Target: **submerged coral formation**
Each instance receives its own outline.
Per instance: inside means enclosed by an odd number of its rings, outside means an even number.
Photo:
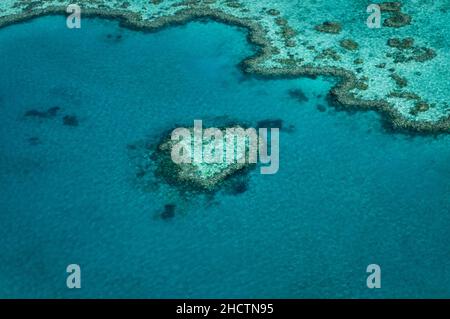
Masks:
[[[135,167],[135,179],[142,189],[149,190],[159,187],[162,181],[167,185],[173,186],[182,193],[207,193],[212,194],[222,189],[233,195],[241,194],[247,190],[248,173],[256,167],[256,163],[250,161],[250,142],[244,125],[234,123],[218,128],[223,134],[224,140],[219,141],[216,134],[209,139],[202,137],[201,160],[195,160],[199,149],[195,149],[196,142],[195,138],[181,138],[177,139],[173,137],[173,130],[166,131],[155,141],[146,140],[132,143],[127,146],[130,158]],[[233,160],[228,161],[228,156],[227,129],[233,134],[232,148]],[[269,123],[282,126],[280,120],[276,120]],[[185,129],[194,135],[194,127]],[[262,124],[269,124],[268,119],[257,123]],[[245,139],[239,140],[239,136]],[[179,156],[178,160],[173,156]]]
[[[63,117],[63,124],[67,126],[78,126],[79,124],[78,118],[74,115],[67,115]]]
[[[54,106],[56,107],[51,107],[46,110],[47,111],[42,111],[34,109],[29,110],[25,112],[25,117],[27,117],[47,119],[55,117],[60,110],[60,107]]]
[[[60,107],[56,106],[55,106],[47,109],[48,110],[43,110],[31,109],[25,112],[24,117],[27,118],[34,118],[39,120],[52,119],[57,117],[61,112],[62,111]],[[74,127],[79,125],[79,121],[77,116],[75,115],[65,115],[62,117],[62,121],[63,125],[68,126],[74,126]]]
[[[382,18],[381,28],[371,29],[364,24],[367,18],[366,4],[357,4],[353,1],[343,1],[337,6],[325,0],[287,1],[260,0],[256,1],[244,0],[161,0],[155,1],[131,0],[79,0],[83,16],[98,16],[119,19],[122,25],[133,29],[153,31],[165,26],[186,23],[192,20],[207,18],[246,28],[249,32],[249,41],[259,47],[258,53],[240,63],[245,72],[271,77],[300,76],[332,76],[338,78],[338,84],[330,91],[330,101],[343,108],[373,109],[381,112],[393,128],[425,133],[450,131],[449,83],[450,73],[449,68],[441,67],[450,61],[450,52],[446,38],[450,8],[445,2],[435,2],[421,3],[420,8],[416,8],[413,2],[399,1],[380,2]],[[5,0],[0,3],[0,27],[47,14],[66,14],[66,7],[72,1],[62,0],[27,1],[23,0]],[[429,19],[430,14],[436,15],[435,19]]]
[[[155,153],[155,160],[157,164],[157,174],[165,179],[169,184],[187,186],[194,190],[214,191],[225,180],[239,171],[253,166],[246,157],[249,152],[249,147],[248,143],[240,144],[235,142],[234,147],[235,160],[229,162],[225,160],[226,147],[225,143],[218,145],[216,139],[209,140],[204,147],[208,147],[212,153],[213,158],[218,151],[218,148],[222,148],[219,155],[224,160],[220,161],[205,161],[206,155],[201,148],[203,160],[199,161],[194,160],[194,141],[190,139],[183,139],[180,141],[173,141],[170,136],[164,139],[158,146]],[[176,148],[181,148],[186,152],[187,149],[189,161],[178,163],[174,160],[172,155]],[[227,129],[233,129],[240,130],[240,126],[221,128],[224,135]],[[193,132],[193,128],[189,129]]]
[[[174,204],[166,204],[162,213],[160,213],[160,215],[161,219],[166,220],[167,220],[171,219],[175,217],[175,213],[176,205]]]
[[[316,30],[320,32],[327,33],[335,34],[339,34],[341,32],[342,28],[341,24],[338,22],[326,21],[321,24],[316,26],[315,29]]]

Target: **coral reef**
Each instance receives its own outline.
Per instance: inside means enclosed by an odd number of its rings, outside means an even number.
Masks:
[[[383,25],[389,27],[398,28],[403,27],[410,24],[412,19],[409,15],[399,12],[393,15],[389,18],[385,20],[384,19]]]
[[[319,103],[316,107],[319,112],[326,112],[326,107],[324,105],[320,104]]]
[[[426,39],[419,39],[416,34],[412,42],[407,30],[416,23],[420,23],[422,27],[428,27],[422,23],[426,17],[423,12],[415,11],[407,3],[393,2],[380,3],[384,21],[383,26],[398,28],[397,38],[402,40],[390,40],[383,50],[371,50],[375,45],[364,41],[365,33],[359,38],[348,32],[347,21],[339,22],[330,20],[317,25],[317,21],[303,21],[296,18],[288,11],[290,4],[273,4],[265,6],[266,0],[259,5],[245,1],[211,1],[207,0],[185,1],[172,0],[154,1],[149,5],[136,0],[122,1],[86,0],[81,2],[84,17],[102,17],[119,20],[121,26],[143,31],[155,31],[165,26],[184,24],[196,19],[210,19],[245,28],[249,31],[248,40],[258,48],[255,55],[244,60],[240,65],[244,72],[267,77],[332,76],[339,80],[330,93],[330,101],[340,108],[378,110],[394,129],[411,131],[419,133],[441,133],[450,131],[450,111],[445,102],[448,96],[446,71],[440,67],[447,52],[430,46]],[[56,14],[66,14],[65,7],[70,2],[63,0],[27,1],[9,0],[0,4],[0,27],[23,21],[43,15]],[[389,81],[395,65],[409,63],[411,72],[400,71],[407,81],[409,92],[420,96],[421,100],[426,100],[436,106],[415,115],[408,100],[391,93],[399,88],[396,81]],[[433,65],[425,70],[428,76],[439,74],[443,80],[436,82],[433,90],[429,90],[427,86],[420,85],[418,66],[424,63]],[[326,1],[308,1],[304,4],[315,10],[315,16],[299,13],[304,17],[317,18],[326,7]],[[355,5],[343,5],[342,10],[356,10]],[[368,81],[359,81],[357,74],[368,76]],[[350,35],[357,46],[349,41]],[[440,4],[428,4],[431,8]],[[380,76],[386,81],[377,81]],[[413,20],[411,14],[418,15]],[[342,33],[345,37],[335,36]],[[446,12],[437,10],[442,14]]]
[[[341,40],[340,43],[341,47],[342,47],[350,51],[354,51],[358,49],[359,46],[358,45],[356,42],[350,39],[343,39],[345,40]]]
[[[400,28],[410,24],[412,20],[411,16],[402,12],[402,2],[385,2],[379,4],[382,12],[386,12],[391,14],[391,16],[383,21],[383,25],[387,27]]]
[[[407,49],[411,48],[414,44],[414,39],[410,37],[403,39],[396,38],[392,38],[388,40],[388,45],[395,48],[402,49]]]
[[[203,145],[201,149],[203,160],[196,162],[194,158],[194,140],[182,139],[172,140],[173,129],[162,132],[160,136],[151,141],[147,139],[127,145],[129,156],[135,168],[135,174],[134,178],[141,189],[146,190],[155,190],[162,184],[171,186],[181,194],[207,194],[211,195],[223,189],[228,193],[232,195],[240,194],[246,191],[250,172],[257,166],[248,160],[248,142],[243,146],[237,141],[234,145],[234,154],[235,160],[229,163],[225,159],[227,150],[226,142],[222,144],[223,150],[222,155],[223,161],[211,161],[205,160],[207,154],[211,154],[214,158],[214,153],[218,152],[216,140],[202,140]],[[234,122],[230,124],[230,119],[224,117],[215,119],[217,122],[226,123],[225,126],[217,126],[225,135],[227,129],[245,128],[248,126]],[[180,150],[192,151],[188,156],[190,161],[177,161],[172,157],[174,151],[178,155]],[[262,124],[281,124],[277,121],[267,120],[258,122]],[[166,206],[165,217],[171,214],[172,208]],[[194,135],[194,127],[187,128]]]
[[[60,108],[56,106],[57,107],[52,107],[46,110],[47,111],[42,111],[34,109],[25,112],[25,117],[33,117],[47,119],[55,117],[60,110]]]
[[[292,89],[294,90],[289,90],[289,92],[288,92],[290,97],[297,100],[298,101],[302,103],[309,101],[309,99],[301,89]]]
[[[35,146],[41,144],[41,142],[39,138],[37,137],[31,137],[29,138],[28,139],[28,143],[33,146]]]
[[[171,156],[174,147],[179,141],[175,142],[170,137],[166,137],[158,146],[155,154],[157,165],[157,174],[165,179],[169,184],[182,186],[193,190],[214,191],[229,177],[239,171],[254,165],[251,164],[246,161],[242,163],[237,160],[246,155],[246,149],[236,149],[236,161],[229,163],[225,161],[218,163],[197,162],[192,159],[189,163],[175,163]],[[191,140],[183,140],[182,143],[188,143],[182,146],[186,149],[190,149],[194,146],[191,144]],[[229,127],[220,129],[224,132]],[[195,129],[191,128],[192,132]]]
[[[78,126],[79,124],[78,118],[74,115],[67,115],[63,117],[63,124],[67,126]]]
[[[325,33],[338,34],[342,31],[342,27],[340,23],[338,22],[326,21],[321,24],[316,26],[315,29],[317,31]]]
[[[160,215],[161,219],[166,220],[167,220],[171,219],[175,217],[175,213],[176,205],[174,204],[166,204],[163,211]]]

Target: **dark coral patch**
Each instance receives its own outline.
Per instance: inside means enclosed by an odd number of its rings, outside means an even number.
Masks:
[[[55,117],[60,110],[60,107],[55,106],[50,108],[45,111],[36,110],[36,109],[29,110],[26,112],[25,113],[25,117],[31,117],[47,119]]]
[[[31,137],[28,139],[28,143],[33,146],[35,146],[41,144],[41,142],[39,138],[37,137]]]
[[[268,10],[267,11],[267,12],[269,15],[276,16],[280,15],[280,12],[278,10],[274,9],[270,9]]]
[[[396,12],[396,13],[391,16],[391,17],[384,20],[383,25],[387,27],[398,28],[411,24],[412,19],[411,16],[401,12]]]
[[[319,25],[315,26],[315,30],[320,32],[333,34],[337,34],[341,32],[342,31],[342,27],[340,23],[338,22],[327,21]]]
[[[34,117],[43,118],[47,118],[47,113],[45,111],[41,111],[33,109],[26,112],[25,115],[27,117]]]
[[[394,81],[398,87],[403,88],[407,86],[408,84],[408,82],[406,78],[402,77],[399,75],[395,73],[394,73],[389,76],[394,80]]]
[[[356,42],[351,39],[344,39],[340,41],[340,46],[346,49],[346,50],[353,51],[357,50],[359,46],[357,42]]]
[[[289,95],[290,97],[295,99],[300,102],[305,102],[309,101],[309,99],[301,89],[294,89],[289,91]]]
[[[425,112],[429,110],[430,106],[428,103],[421,101],[420,101],[415,104],[414,109],[413,107],[410,111],[410,114],[415,116],[422,112]]]
[[[391,47],[397,48],[400,49],[406,49],[411,48],[414,44],[414,38],[410,37],[409,37],[402,39],[396,38],[392,38],[388,40],[387,44]]]
[[[120,42],[122,39],[123,41],[123,35],[121,34],[107,34],[106,36],[107,40],[115,43]]]
[[[47,112],[48,116],[53,117],[55,117],[60,110],[60,107],[56,106],[54,107],[52,107],[47,110]]]
[[[323,105],[322,104],[318,104],[316,107],[319,112],[324,112],[326,111],[326,107]]]
[[[78,118],[74,115],[67,115],[63,117],[63,124],[67,126],[72,126],[74,127],[79,125],[79,123]]]
[[[414,46],[414,40],[411,38],[400,39],[396,38],[388,39],[388,46],[398,49],[395,52],[386,54],[388,57],[392,57],[395,63],[405,63],[413,61],[421,63],[435,58],[437,54],[433,49],[425,47]]]
[[[315,60],[319,60],[328,59],[332,60],[337,61],[341,60],[341,56],[339,55],[337,51],[332,48],[329,48],[325,49],[321,52],[315,57]]]
[[[384,2],[379,4],[381,12],[398,12],[401,10],[402,4],[401,2]]]
[[[244,193],[248,190],[248,186],[246,182],[242,181],[234,184],[231,193],[233,195],[238,195]]]
[[[167,220],[171,219],[175,217],[175,213],[176,205],[172,204],[166,204],[163,211],[160,215],[161,219],[166,220]]]

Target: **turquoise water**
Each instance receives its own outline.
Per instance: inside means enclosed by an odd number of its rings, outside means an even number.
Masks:
[[[67,30],[63,17],[46,17],[0,30],[0,271],[0,297],[288,297],[353,297],[450,297],[450,147],[450,137],[412,137],[384,132],[378,114],[337,112],[326,104],[325,95],[334,82],[330,79],[264,80],[251,78],[241,73],[236,64],[254,51],[246,42],[244,30],[215,23],[195,23],[148,34],[121,29],[115,21],[85,20],[81,30]],[[194,119],[208,120],[224,116],[251,123],[268,119],[282,119],[284,126],[294,128],[281,132],[280,169],[276,175],[260,175],[258,170],[252,171],[247,191],[236,196],[221,192],[209,201],[197,196],[184,200],[168,186],[145,190],[136,183],[134,168],[126,146],[141,140],[152,140],[178,123],[192,124]],[[366,287],[366,266],[374,262],[382,267],[382,289],[371,290]],[[66,289],[66,265],[78,263],[82,271],[82,289]],[[167,220],[155,217],[168,204],[176,204],[175,217]],[[301,102],[291,97],[289,91],[301,89],[309,100]],[[57,111],[24,116],[30,110],[44,111],[59,106]],[[64,125],[64,116],[77,116],[75,125]],[[319,111],[317,105],[325,105],[326,112]]]

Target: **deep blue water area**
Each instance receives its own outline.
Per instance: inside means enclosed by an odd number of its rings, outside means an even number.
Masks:
[[[294,298],[307,297],[450,297],[450,136],[415,137],[383,131],[379,115],[372,112],[350,114],[337,111],[326,103],[326,94],[335,82],[332,78],[263,80],[244,75],[238,67],[239,62],[255,52],[247,42],[244,30],[222,24],[196,22],[154,33],[143,33],[120,28],[117,22],[97,19],[85,19],[80,30],[67,30],[64,17],[51,16],[0,29],[0,297],[280,297]],[[251,171],[246,192],[234,195],[221,191],[208,201],[199,195],[184,199],[168,185],[146,189],[137,184],[127,145],[146,139],[155,139],[178,123],[193,124],[194,119],[202,119],[206,127],[217,118],[229,118],[248,123],[280,118],[289,130],[282,130],[280,138],[280,169],[276,175],[261,175],[258,170]],[[382,289],[369,290],[366,286],[366,266],[373,263],[382,267]],[[69,290],[66,286],[66,265],[80,264],[82,272],[82,289]],[[167,204],[175,205],[170,218],[157,218]]]

